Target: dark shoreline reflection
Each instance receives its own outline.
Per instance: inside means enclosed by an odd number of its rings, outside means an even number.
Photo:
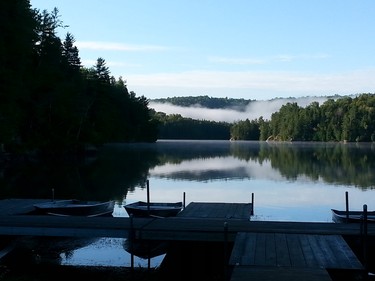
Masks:
[[[299,177],[306,177],[313,181],[320,180],[333,184],[353,185],[363,189],[374,188],[375,178],[374,170],[375,166],[375,145],[371,143],[326,143],[304,142],[279,143],[275,142],[252,142],[200,141],[191,142],[185,141],[161,141],[155,148],[158,152],[161,164],[180,164],[185,161],[198,160],[202,160],[200,173],[187,169],[164,174],[163,177],[168,178],[190,180],[200,180],[204,181],[212,179],[245,178],[250,177],[244,171],[248,162],[261,166],[268,162],[273,169],[281,174],[286,180],[295,180]],[[219,161],[225,159],[230,159],[229,157],[243,161],[244,165],[234,167],[227,164],[225,169],[207,169],[204,164],[207,159],[213,159]]]
[[[363,189],[374,189],[375,177],[375,145],[371,143],[324,143],[302,142],[282,143],[268,142],[192,141],[161,140],[155,143],[125,144],[109,144],[102,147],[94,158],[89,161],[55,161],[51,159],[43,161],[24,161],[0,166],[0,198],[51,198],[51,189],[54,188],[56,198],[74,198],[92,200],[102,200],[115,199],[120,204],[129,192],[133,192],[137,187],[146,188],[145,183],[151,171],[167,165],[176,166],[195,161],[199,170],[194,171],[182,168],[177,172],[165,173],[163,177],[174,179],[179,179],[197,181],[237,179],[245,179],[249,177],[246,173],[247,167],[256,165],[260,170],[266,164],[279,173],[287,180],[294,180],[300,177],[306,177],[313,181],[322,180],[331,184],[351,185]],[[237,160],[238,166],[231,166],[229,162],[224,169],[206,166],[208,162],[221,162],[230,159]]]

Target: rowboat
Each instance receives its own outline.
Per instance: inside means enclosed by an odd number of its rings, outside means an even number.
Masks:
[[[112,215],[114,208],[115,202],[111,200],[106,202],[94,201],[85,201],[74,199],[67,200],[54,200],[33,205],[35,209],[35,213],[40,214],[52,215],[59,216],[82,216],[91,217]]]
[[[183,205],[182,202],[166,203],[168,202],[152,202],[136,201],[138,202],[131,203],[124,206],[125,209],[129,216],[132,215],[135,217],[169,217],[176,216],[181,210]]]
[[[342,211],[334,209],[331,209],[332,213],[332,220],[337,223],[348,222],[360,222],[362,221],[364,216],[364,212],[362,211]],[[375,211],[368,211],[367,214],[367,222],[370,223],[375,223]]]

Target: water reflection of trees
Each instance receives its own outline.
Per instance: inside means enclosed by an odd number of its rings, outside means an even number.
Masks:
[[[158,163],[156,152],[148,149],[143,150],[137,149],[127,146],[117,146],[113,145],[102,148],[95,157],[87,161],[80,161],[69,159],[46,159],[35,161],[18,161],[15,163],[10,163],[0,171],[0,198],[51,198],[53,189],[56,198],[76,198],[90,200],[106,200],[115,198],[121,202],[128,192],[134,190],[135,186],[145,187],[145,183],[148,176],[148,169]]]
[[[239,146],[236,150],[233,150],[233,154],[240,159],[249,160],[257,160],[260,164],[265,160],[269,160],[273,168],[277,170],[286,178],[290,180],[298,179],[297,177],[305,176],[313,180],[321,179],[328,183],[337,184],[352,185],[363,188],[373,188],[375,185],[375,176],[373,172],[375,167],[375,144],[356,144],[352,143],[348,144],[338,143],[267,143],[265,142],[260,144],[258,151],[249,152],[248,148]]]
[[[273,169],[279,171],[282,176],[289,180],[293,180],[303,176],[307,177],[313,180],[322,180],[329,183],[334,184],[352,185],[363,188],[374,188],[375,174],[373,173],[375,166],[375,144],[367,143],[324,143],[302,142],[298,143],[294,142],[273,142],[269,143],[265,142],[248,142],[178,142],[177,145],[168,142],[159,144],[157,148],[159,160],[160,164],[171,163],[178,163],[185,160],[210,158],[232,156],[245,161],[253,161],[261,164],[265,161],[269,161]]]
[[[42,161],[25,161],[9,164],[5,167],[0,167],[0,198],[51,198],[51,188],[55,188],[55,196],[59,198],[74,198],[97,200],[117,199],[121,202],[128,193],[139,187],[144,188],[150,169],[167,164],[177,164],[190,160],[222,159],[228,157],[233,157],[245,162],[253,162],[261,164],[266,161],[286,179],[294,180],[300,177],[307,177],[313,180],[321,180],[333,184],[353,185],[364,189],[369,188],[374,188],[375,178],[375,148],[375,144],[311,143],[277,143],[255,142],[203,141],[160,141],[162,142],[139,144],[118,144],[104,146],[91,161],[54,160]],[[182,171],[168,176],[179,178],[183,173],[185,178],[194,177],[202,177],[206,180],[224,178],[237,178],[246,173],[240,173],[228,165],[227,169],[218,171],[202,168],[201,172],[191,171],[186,171],[187,175]]]

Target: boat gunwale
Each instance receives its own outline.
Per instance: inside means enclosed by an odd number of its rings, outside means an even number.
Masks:
[[[112,200],[101,202],[103,201],[87,201],[72,199],[70,200],[61,200],[51,201],[39,203],[32,205],[36,208],[43,210],[43,209],[64,208],[75,208],[94,207],[106,205],[114,205],[114,201]],[[64,204],[64,202],[73,202],[68,204]],[[78,203],[72,203],[76,202]]]
[[[363,220],[364,212],[362,211],[342,211],[335,209],[331,209],[333,217],[344,221],[359,221]],[[368,211],[367,214],[367,221],[370,222],[375,222],[375,211]]]

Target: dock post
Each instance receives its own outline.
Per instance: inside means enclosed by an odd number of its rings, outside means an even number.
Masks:
[[[224,222],[224,245],[223,262],[223,266],[224,280],[228,280],[227,260],[228,250],[228,222]]]
[[[186,199],[185,201],[186,196],[184,191],[183,193],[183,209],[185,209],[185,205]]]
[[[254,215],[254,193],[252,193],[251,206],[251,216]]]
[[[368,265],[367,248],[367,237],[368,233],[367,216],[367,206],[365,203],[363,206],[363,251],[364,265],[366,273],[368,273]]]
[[[150,213],[150,199],[149,184],[149,180],[146,180],[147,196],[147,210],[149,216]]]
[[[127,239],[129,239],[130,244],[131,260],[131,269],[133,272],[134,268],[134,264],[133,243],[135,237],[133,236],[135,235],[134,230],[133,220],[133,216],[132,214],[128,217],[130,217],[130,228],[129,235]]]
[[[346,191],[345,194],[346,210],[346,222],[349,222],[349,202],[348,195],[348,191]]]

